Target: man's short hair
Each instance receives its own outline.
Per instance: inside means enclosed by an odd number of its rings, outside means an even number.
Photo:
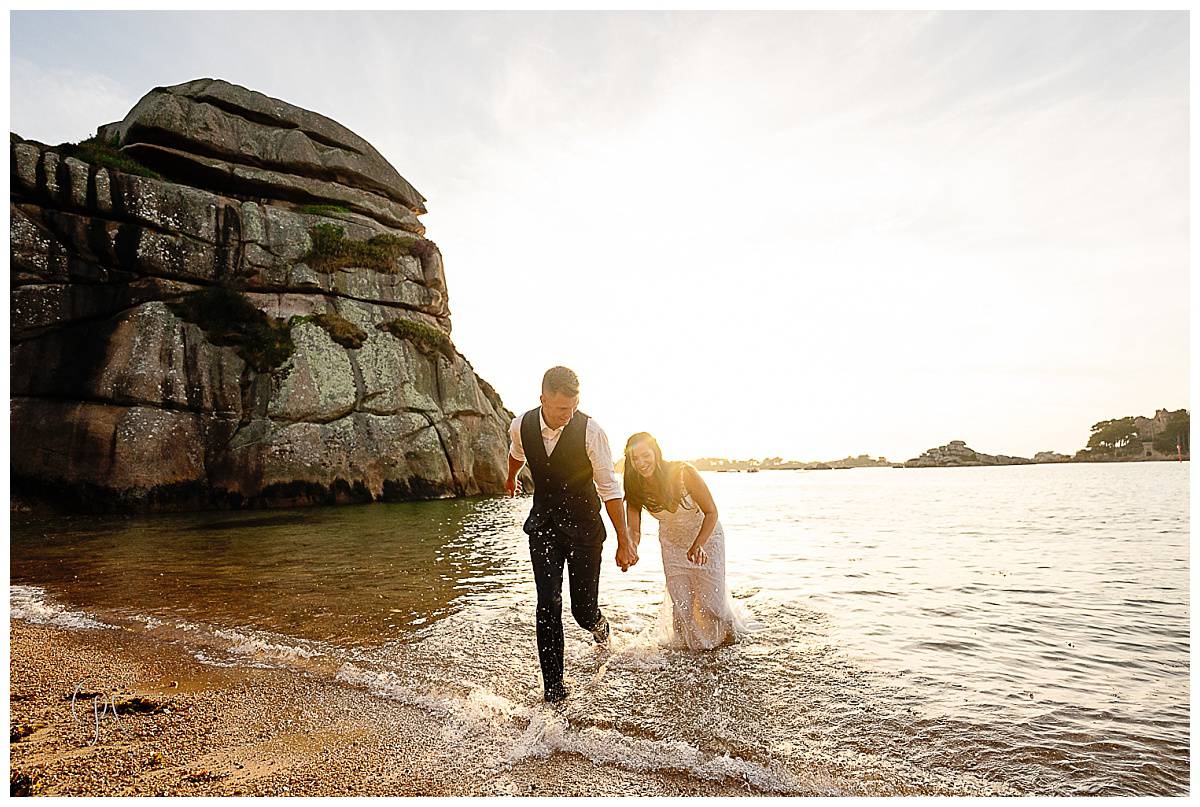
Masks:
[[[570,397],[579,395],[579,379],[575,372],[565,366],[556,366],[548,370],[543,377],[542,386],[542,394],[557,393]]]

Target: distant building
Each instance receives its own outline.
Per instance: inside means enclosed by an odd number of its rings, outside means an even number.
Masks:
[[[1141,446],[1141,455],[1146,457],[1174,456],[1174,451],[1165,453],[1155,450],[1154,442],[1165,430],[1172,416],[1178,413],[1159,408],[1151,419],[1140,416],[1133,418]]]

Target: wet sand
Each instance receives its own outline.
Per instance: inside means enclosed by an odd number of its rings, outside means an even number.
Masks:
[[[226,668],[203,665],[181,648],[119,630],[77,631],[13,620],[10,624],[10,712],[12,728],[27,727],[33,731],[10,744],[11,773],[36,795],[75,796],[194,795],[380,796],[573,795],[748,795],[756,793],[748,784],[729,780],[714,782],[672,772],[636,772],[599,764],[576,754],[555,754],[546,759],[528,759],[498,770],[455,751],[437,717],[412,706],[376,697],[351,686],[280,669]],[[120,716],[104,715],[95,744],[94,693],[115,691],[118,705],[139,697],[150,711],[121,708]],[[71,695],[82,681],[84,685],[72,716]]]

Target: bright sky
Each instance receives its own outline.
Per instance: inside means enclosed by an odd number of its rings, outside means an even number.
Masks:
[[[632,431],[653,431],[670,457],[724,456],[829,459],[862,452],[904,460],[955,438],[989,454],[1078,450],[1096,420],[1189,406],[1188,18],[1186,12],[1118,13],[38,13],[12,13],[11,130],[50,143],[85,138],[100,124],[120,119],[148,89],[201,77],[220,77],[333,117],[373,143],[429,200],[424,223],[445,254],[455,343],[516,412],[535,406],[541,374],[557,362],[575,368],[584,384],[582,408],[604,425],[617,452]]]

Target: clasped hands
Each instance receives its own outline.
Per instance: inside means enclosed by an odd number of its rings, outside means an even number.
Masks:
[[[619,542],[616,554],[616,562],[623,572],[637,563],[639,559],[636,548],[631,545],[627,545]]]

